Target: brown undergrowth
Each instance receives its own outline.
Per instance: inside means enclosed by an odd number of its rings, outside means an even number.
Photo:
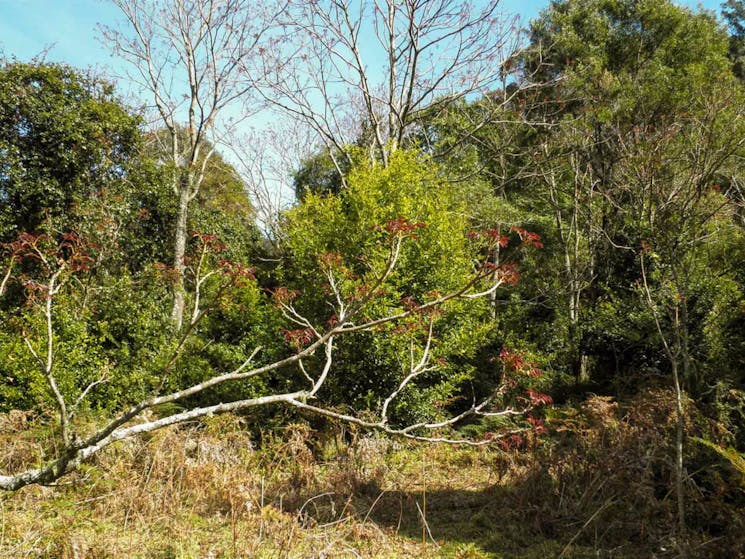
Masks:
[[[555,409],[548,419],[551,434],[519,450],[503,451],[457,447],[409,445],[357,431],[340,436],[339,425],[313,430],[306,424],[295,424],[267,433],[259,440],[249,434],[249,418],[217,417],[197,425],[163,430],[149,437],[121,442],[54,487],[32,487],[0,496],[0,556],[10,558],[344,558],[576,558],[677,557],[681,539],[674,531],[670,435],[674,418],[670,393],[657,392],[623,406],[604,398],[591,398],[578,409]],[[743,557],[743,496],[729,470],[704,449],[689,444],[687,494],[690,533],[685,535],[690,558]],[[32,415],[16,412],[0,417],[0,468],[6,471],[33,464],[54,450],[47,429]],[[711,427],[690,408],[688,434],[705,435]]]

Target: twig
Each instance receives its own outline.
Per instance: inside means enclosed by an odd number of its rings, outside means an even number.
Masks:
[[[615,503],[615,497],[611,497],[588,519],[580,529],[570,540],[563,549],[559,555],[557,559],[561,559],[570,548],[574,542],[581,534],[585,529],[600,513],[611,505]]]

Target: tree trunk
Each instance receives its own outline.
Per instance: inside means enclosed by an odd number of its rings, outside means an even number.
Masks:
[[[175,273],[175,279],[173,288],[174,292],[174,298],[171,316],[176,332],[182,328],[185,303],[184,273],[185,269],[184,259],[185,255],[187,236],[188,207],[190,199],[188,186],[181,183],[179,191],[179,201],[174,243],[174,255],[173,266]]]
[[[677,302],[674,313],[673,327],[675,331],[676,357],[672,360],[672,369],[676,401],[676,414],[675,477],[677,500],[679,537],[683,539],[686,531],[684,489],[684,462],[683,458],[684,442],[684,417],[683,392],[680,374],[680,360],[682,360],[684,380],[689,375],[690,361],[687,344],[687,319],[686,306],[684,302]]]
[[[673,360],[672,368],[676,398],[676,430],[675,453],[675,486],[677,502],[679,539],[681,537],[681,545],[686,532],[685,513],[685,506],[683,476],[684,472],[683,465],[684,418],[683,401],[683,395],[681,387],[677,360]]]

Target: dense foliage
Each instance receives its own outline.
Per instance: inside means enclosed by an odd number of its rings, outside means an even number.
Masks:
[[[171,260],[179,202],[172,181],[180,172],[164,153],[189,130],[144,132],[141,118],[117,98],[111,84],[66,66],[6,61],[0,71],[0,411],[32,410],[62,429],[65,443],[76,440],[64,425],[76,414],[110,416],[153,396],[185,389],[241,368],[249,355],[281,367],[172,399],[154,411],[166,418],[177,410],[257,398],[268,392],[294,392],[324,366],[324,352],[302,352],[339,326],[339,308],[355,309],[349,331],[335,341],[334,375],[309,394],[331,418],[363,418],[383,411],[378,428],[444,425],[482,443],[508,428],[520,434],[501,441],[502,449],[540,448],[539,437],[547,435],[542,457],[566,470],[531,473],[542,483],[591,484],[627,455],[639,463],[617,467],[639,485],[638,507],[674,516],[666,497],[677,491],[679,531],[686,526],[681,508],[700,489],[693,511],[703,529],[732,536],[733,531],[709,514],[714,492],[740,483],[734,474],[704,473],[707,462],[741,464],[745,438],[745,196],[742,167],[745,156],[745,91],[742,80],[744,4],[729,0],[724,7],[729,30],[711,13],[686,10],[667,0],[555,0],[530,24],[528,45],[511,63],[520,69],[519,79],[491,95],[438,102],[401,144],[387,143],[381,158],[362,138],[340,155],[323,148],[294,171],[297,204],[282,213],[278,237],[262,239],[239,173],[217,152],[192,164],[204,170],[188,216],[189,239],[184,267],[186,311],[182,329],[168,318],[176,281]],[[631,403],[621,425],[602,423],[602,442],[572,428],[573,414],[591,394],[596,407],[615,400]],[[471,410],[483,399],[503,410],[524,402],[526,424],[508,414],[449,424],[446,419]],[[286,419],[273,410],[251,413],[255,432]],[[740,488],[720,510],[735,511],[744,497]],[[542,411],[550,399],[551,393],[562,411]],[[621,534],[646,537],[624,524]],[[578,451],[592,456],[578,466]],[[494,119],[494,100],[505,99]],[[605,406],[602,421],[616,416]],[[626,483],[618,476],[607,488]]]

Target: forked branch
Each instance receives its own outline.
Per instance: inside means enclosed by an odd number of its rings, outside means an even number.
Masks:
[[[482,445],[503,437],[512,436],[527,429],[519,428],[482,441],[462,440],[441,436],[439,432],[471,416],[521,416],[535,407],[536,401],[522,397],[523,405],[492,410],[505,394],[509,380],[507,375],[491,396],[446,419],[419,422],[401,427],[393,426],[389,416],[392,403],[422,375],[437,368],[432,358],[435,342],[435,321],[431,312],[452,300],[486,296],[503,284],[503,278],[493,276],[493,269],[482,264],[460,288],[426,303],[374,319],[364,319],[365,308],[377,289],[367,289],[363,295],[350,303],[345,299],[331,269],[327,271],[333,292],[331,304],[338,319],[324,327],[316,326],[294,306],[286,291],[283,297],[275,296],[289,321],[307,328],[313,335],[298,339],[295,353],[281,359],[263,364],[255,364],[261,348],[256,348],[241,364],[231,371],[185,388],[165,394],[155,395],[118,414],[108,424],[85,437],[73,437],[70,424],[73,414],[93,388],[108,379],[105,373],[89,384],[73,402],[69,403],[58,389],[52,372],[54,368],[52,301],[59,290],[61,269],[50,277],[42,306],[47,322],[46,357],[42,356],[30,340],[26,340],[29,349],[45,372],[59,407],[62,430],[62,445],[57,458],[43,466],[18,473],[0,476],[0,489],[15,490],[30,484],[52,482],[77,468],[81,463],[112,443],[142,433],[220,413],[231,412],[273,404],[282,404],[401,437],[424,441]],[[380,325],[420,315],[429,317],[426,329],[426,340],[418,358],[412,346],[408,370],[396,388],[386,397],[377,419],[364,419],[351,414],[340,413],[318,402],[318,396],[333,371],[333,359],[336,339],[349,333],[375,329]],[[298,365],[307,383],[307,388],[189,409],[166,417],[151,420],[144,412],[165,404],[180,402],[223,384],[255,378]],[[380,274],[373,271],[370,285],[379,286],[393,273],[399,258],[401,238],[395,238]],[[175,366],[183,343],[183,339],[165,365],[164,376]],[[204,250],[197,262],[195,276],[198,286],[206,275],[202,271],[204,263]],[[306,366],[319,351],[324,352],[318,370],[315,374]],[[195,301],[195,309],[201,317],[204,312]]]

